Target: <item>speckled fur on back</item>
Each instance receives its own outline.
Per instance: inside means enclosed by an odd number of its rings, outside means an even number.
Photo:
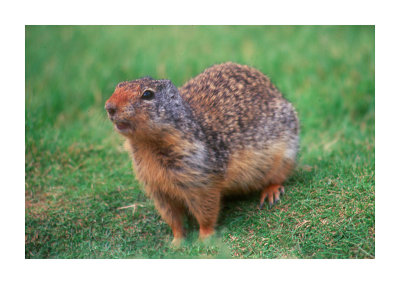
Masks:
[[[283,184],[294,166],[298,149],[299,124],[295,110],[265,75],[253,68],[232,63],[226,63],[210,67],[178,89],[168,80],[155,80],[149,77],[118,84],[114,93],[106,103],[106,108],[118,131],[127,138],[128,147],[132,155],[136,177],[144,184],[146,191],[155,202],[157,208],[166,222],[171,226],[176,241],[183,236],[182,217],[187,210],[196,217],[200,225],[200,236],[204,237],[212,233],[218,216],[221,196],[258,190],[272,193],[268,187]],[[146,91],[152,95],[149,99],[144,95]]]

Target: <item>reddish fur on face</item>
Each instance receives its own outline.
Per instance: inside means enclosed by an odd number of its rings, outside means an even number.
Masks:
[[[138,104],[143,91],[143,86],[137,82],[136,84],[126,84],[118,85],[111,97],[106,101],[106,109],[108,105],[112,105],[116,108],[116,112],[111,119],[116,125],[116,130],[121,130],[117,125],[124,125],[121,134],[127,137],[132,137],[138,125],[142,131],[146,131],[145,128],[150,124],[149,116],[147,112],[139,107],[136,107],[133,116],[133,105]]]
[[[109,103],[114,103],[117,107],[119,109],[123,108],[128,103],[138,99],[139,96],[141,92],[140,85],[138,84],[136,85],[130,86],[129,88],[125,87],[117,87],[112,95],[106,102],[106,104]]]

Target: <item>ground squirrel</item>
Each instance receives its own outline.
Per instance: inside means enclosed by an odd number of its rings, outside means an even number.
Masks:
[[[295,164],[299,141],[299,124],[296,112],[292,106],[264,74],[253,68],[233,63],[226,63],[210,67],[178,89],[170,80],[155,80],[150,77],[119,83],[114,92],[105,105],[109,117],[118,132],[126,137],[137,179],[143,184],[146,192],[153,200],[162,217],[172,229],[176,244],[184,237],[183,218],[189,211],[197,220],[200,227],[199,237],[204,238],[213,234],[219,211],[221,198],[226,195],[256,191],[261,191],[260,209],[267,198],[270,205],[279,200],[280,196],[284,191],[282,184],[287,178]]]

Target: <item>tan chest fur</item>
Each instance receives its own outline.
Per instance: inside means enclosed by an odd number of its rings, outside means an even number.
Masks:
[[[191,143],[180,136],[178,132],[174,130],[170,130],[158,141],[135,141],[134,139],[128,140],[126,146],[132,154],[134,171],[138,180],[145,185],[145,189],[150,193],[153,191],[161,191],[176,198],[181,199],[184,189],[194,189],[207,186],[210,182],[213,179],[207,175],[198,167],[193,167],[188,164],[201,165],[205,160],[207,156],[203,145],[199,143]]]

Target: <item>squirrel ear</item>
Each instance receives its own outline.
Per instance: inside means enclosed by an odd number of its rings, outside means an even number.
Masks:
[[[169,98],[171,95],[172,97],[179,92],[177,88],[172,82],[171,80],[166,79],[164,80],[160,80],[162,83],[162,89],[163,89],[165,93],[169,94]]]
[[[161,79],[163,80],[159,80],[164,84],[162,85],[166,85],[167,86],[172,84],[171,80],[167,79]]]
[[[159,81],[161,81],[164,88],[176,88],[174,84],[173,84],[171,80],[165,79],[161,80]]]

